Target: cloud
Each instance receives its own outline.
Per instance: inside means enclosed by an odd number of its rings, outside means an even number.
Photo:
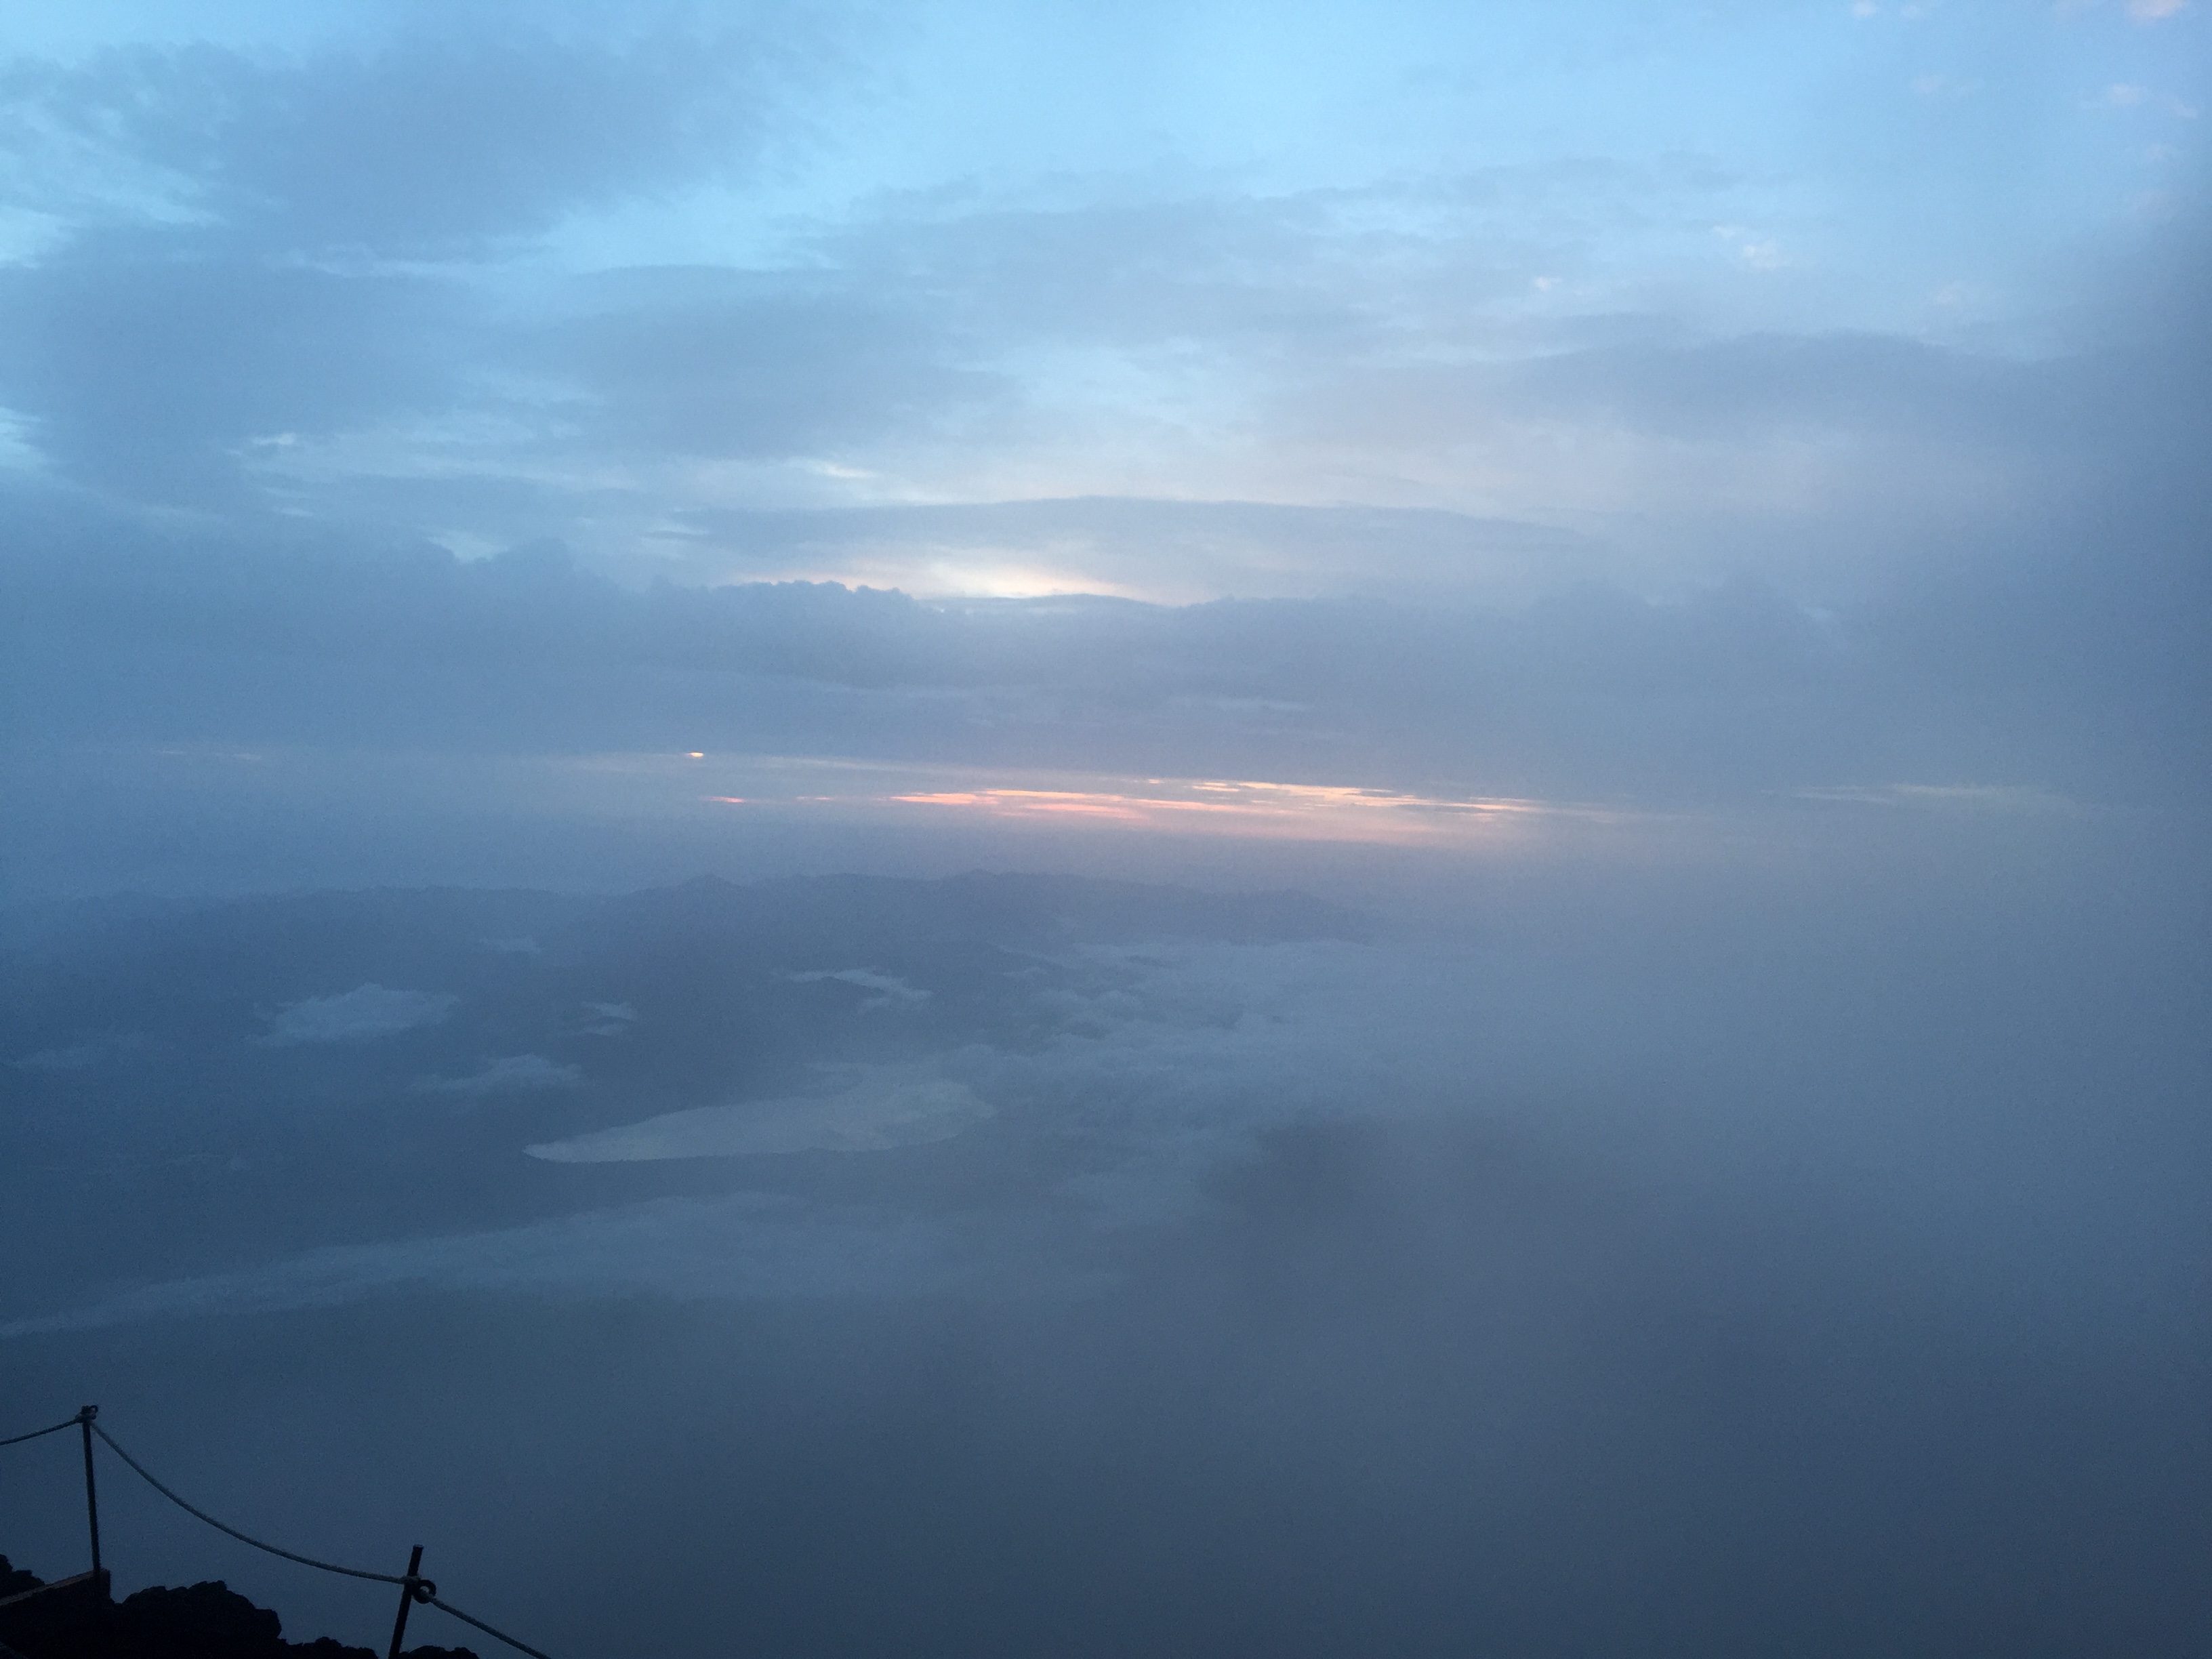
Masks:
[[[2014,813],[2038,815],[2075,813],[2082,810],[2076,803],[2047,791],[2029,787],[1963,784],[1940,785],[1899,783],[1883,786],[1844,786],[1808,787],[1797,792],[1802,799],[1891,806],[1916,806],[1935,811]]]
[[[1498,1224],[1578,1230],[1577,1216],[1621,1213],[1620,1190],[1785,1192],[1802,1207],[1807,1170],[1827,1170],[1834,1197],[1881,1170],[1942,1230],[1962,1189],[1992,1200],[2014,1180],[2054,1179],[2052,1125],[2098,1103],[2145,1133],[2194,1102],[2170,1054],[2179,1025],[2112,1069],[2097,1033],[2136,1031],[2143,984],[2168,971],[2160,952],[2193,948],[2182,922],[2109,933],[2119,915],[1995,917],[1946,870],[1923,871],[1900,893],[1753,879],[1729,865],[1697,891],[1650,894],[1644,872],[1589,909],[1571,873],[1544,897],[1485,899],[1481,937],[1235,944],[1155,937],[1126,945],[1061,944],[1025,959],[1052,972],[990,976],[991,1009],[1026,1037],[823,1073],[843,1087],[689,1109],[530,1146],[529,1156],[602,1183],[592,1166],[943,1147],[927,1159],[864,1173],[758,1167],[735,1174],[751,1191],[604,1207],[605,1184],[573,1187],[577,1214],[299,1252],[280,1234],[265,1264],[110,1294],[9,1328],[17,1334],[185,1314],[318,1305],[410,1287],[551,1289],[581,1296],[1088,1295],[1145,1269],[1127,1243],[1209,1225],[1241,1176],[1264,1168],[1283,1137],[1402,1133],[1410,1144],[1579,1148],[1581,1196],[1539,1181]],[[638,896],[647,937],[683,916],[712,936],[728,931],[709,890]],[[878,883],[796,895],[830,910],[902,889]],[[1929,1045],[1978,1058],[1972,1090],[1928,1058]],[[1019,890],[1003,882],[935,892],[952,905]],[[489,1183],[518,1148],[477,1147]],[[916,917],[915,939],[943,938],[935,908]],[[1499,1218],[1453,1186],[1454,1212]],[[1036,902],[1073,901],[1066,884],[1036,883]],[[2079,850],[2080,867],[2111,867],[2102,846]],[[2014,945],[1987,954],[1990,927]],[[1172,916],[1181,896],[1152,895]]]
[[[858,1012],[866,1012],[886,1008],[918,1006],[931,1000],[931,992],[915,988],[903,979],[860,969],[844,969],[809,971],[788,975],[795,982],[806,983],[832,981],[855,986],[878,993],[859,1003]]]
[[[240,511],[251,499],[243,464],[264,441],[295,441],[372,422],[392,411],[448,404],[458,393],[458,333],[471,304],[458,289],[417,275],[358,275],[175,252],[137,237],[121,237],[34,265],[0,269],[0,290],[12,322],[0,335],[0,384],[6,400],[24,412],[26,437],[63,476],[127,500]]]
[[[459,999],[452,994],[390,988],[368,981],[350,991],[288,1004],[265,1017],[269,1030],[258,1041],[270,1047],[371,1040],[446,1021]]]
[[[599,1208],[523,1224],[308,1250],[250,1268],[144,1285],[64,1312],[0,1325],[0,1336],[202,1314],[318,1306],[422,1285],[741,1299],[827,1296],[1091,1296],[1114,1281],[1101,1243],[1203,1213],[1207,1182],[1284,1125],[1418,1109],[1458,1062],[1440,1063],[1436,1036],[1464,1020],[1467,958],[1453,950],[1388,953],[1343,941],[1241,945],[1154,939],[1138,945],[1066,945],[1044,1010],[1057,1036],[1028,1050],[974,1045],[922,1059],[822,1069],[834,1091],[690,1109],[527,1147],[532,1159],[576,1166],[732,1158],[779,1158],[809,1152],[870,1153],[957,1142],[972,1170],[1044,1156],[1017,1184],[1020,1196],[944,1207],[929,1188],[876,1204],[755,1191]],[[1159,916],[1182,916],[1196,896],[1133,888]],[[1033,884],[1048,912],[1073,901],[1068,883]],[[1018,978],[994,985],[994,996],[1026,1002],[1032,986]],[[1527,1046],[1506,1039],[1492,1062],[1510,1070]],[[1012,1126],[1012,1141],[988,1143],[977,1132],[998,1121]],[[1109,916],[1117,894],[1103,888],[1095,900]],[[682,890],[648,897],[694,908]],[[978,891],[1013,896],[1004,882]]]
[[[1807,469],[1802,445],[1772,442],[1749,406],[1734,431],[1701,426],[1701,465],[1647,424],[1525,396],[1556,358],[1607,348],[1859,332],[1906,348],[1927,284],[1917,274],[1880,317],[1797,314],[1778,298],[1716,328],[1627,270],[1702,270],[1715,264],[1684,225],[1720,226],[1739,270],[1814,274],[1833,265],[1809,225],[1723,167],[1565,160],[1252,196],[1187,178],[1136,193],[895,190],[807,220],[740,259],[679,218],[650,246],[616,205],[769,143],[748,125],[755,64],[839,55],[803,27],[771,19],[781,45],[641,36],[610,53],[523,34],[495,46],[445,38],[290,65],[143,53],[36,84],[85,133],[150,122],[141,148],[173,159],[215,225],[149,217],[97,229],[15,275],[4,300],[26,325],[0,358],[0,397],[23,416],[27,442],[65,477],[131,501],[239,513],[252,505],[480,548],[567,529],[641,570],[690,554],[703,516],[813,505],[1139,495],[1459,507],[1472,519],[1568,521],[1759,493],[1788,502]],[[936,591],[1291,593],[1373,580],[1355,550],[1336,549],[1322,574],[1242,546],[1158,548],[1129,572],[1085,554],[1083,527],[1042,550],[957,534],[948,547],[784,570]],[[1863,373],[1831,384],[1808,352],[1788,380],[1803,425],[1883,451],[1828,450],[1837,495],[1894,489],[1897,463],[1917,460],[1923,488],[1960,471],[1943,446],[1891,444],[1850,404]],[[588,200],[605,204],[605,244],[548,264],[509,245]],[[475,108],[459,131],[367,143],[362,131],[423,105]],[[550,111],[589,106],[610,125],[605,149],[541,135]],[[1682,356],[1684,416],[1700,427],[1696,362]],[[493,90],[473,104],[447,94],[475,78]],[[1195,551],[1220,571],[1175,570]]]
[[[1967,781],[2095,801],[2169,799],[2203,773],[2179,763],[2205,665],[2194,637],[2208,599],[2176,482],[2190,428],[2145,428],[2110,486],[2076,511],[1928,540],[1882,517],[1823,533],[1898,538],[1878,550],[1891,568],[1841,582],[1812,548],[1795,580],[1735,580],[1652,595],[1572,577],[1518,603],[1441,602],[1428,586],[1371,597],[1160,605],[1090,598],[951,603],[814,583],[628,589],[544,546],[467,563],[439,549],[351,550],[284,540],[219,545],[98,520],[52,519],[0,550],[16,738],[47,757],[21,772],[17,800],[45,802],[58,851],[98,844],[165,799],[353,800],[349,814],[465,811],[530,809],[584,822],[611,811],[717,818],[714,839],[750,834],[702,796],[966,795],[1007,807],[1054,795],[1177,799],[1177,779],[1386,792],[1412,803],[1532,800],[1649,811],[1702,807],[1851,780]],[[790,516],[770,527],[780,541],[980,532],[994,522],[1042,538],[1056,522],[1139,544],[1147,525],[1184,537],[1291,549],[1407,545],[1412,568],[1480,560],[1491,528],[1442,516],[1115,502],[940,521]],[[865,785],[763,771],[775,756],[884,765]],[[1789,375],[1754,353],[1742,369],[1788,422]],[[2035,371],[2014,385],[2021,403],[2040,406],[2062,387]],[[1565,363],[1552,371],[1577,398],[1598,396]],[[97,798],[102,829],[65,830]],[[464,766],[459,757],[496,754],[509,770]],[[333,744],[357,763],[309,762]]]
[[[70,474],[137,501],[318,505],[417,532],[499,540],[586,517],[608,525],[634,557],[670,512],[748,503],[1115,494],[1507,502],[1506,516],[1556,511],[1591,489],[1587,448],[1574,482],[1552,477],[1540,437],[1512,459],[1484,464],[1515,422],[1498,404],[1497,365],[1540,359],[1600,335],[1672,338],[1682,330],[1589,281],[1587,241],[1601,226],[1658,222],[1729,188],[1650,168],[1583,161],[1257,199],[1217,192],[1060,207],[901,197],[854,221],[823,226],[765,265],[594,258],[583,272],[530,272],[519,296],[458,257],[408,262],[296,258],[274,222],[242,241],[162,225],[106,233],[23,272],[15,309],[33,320],[0,391],[25,410],[42,446]],[[1789,228],[1726,231],[1747,268],[1770,271],[1805,263]],[[1532,278],[1569,271],[1591,316],[1528,316]],[[1133,591],[1106,572],[1046,564],[1043,580]],[[172,325],[137,340],[137,320],[157,313]],[[397,199],[428,199],[399,171]]]
[[[1561,527],[1441,510],[1095,497],[787,511],[696,508],[671,515],[687,534],[671,556],[705,580],[807,578],[899,589],[917,595],[1040,597],[1057,592],[1103,593],[1176,603],[1229,594],[1245,599],[1304,598],[1320,593],[1402,592],[1411,588],[1507,604],[1607,571],[1609,553],[1595,538]]]
[[[833,1095],[775,1099],[692,1109],[526,1149],[530,1156],[551,1162],[575,1164],[650,1161],[674,1158],[775,1156],[815,1150],[846,1152],[877,1152],[950,1139],[990,1119],[996,1110],[963,1083],[920,1074],[904,1067],[871,1067],[858,1083]]]
[[[890,434],[913,440],[1006,396],[1006,380],[967,362],[927,312],[896,293],[802,273],[772,278],[733,271],[681,269],[625,271],[583,283],[557,319],[502,340],[500,353],[515,374],[552,382],[566,394],[553,412],[564,434],[549,446],[556,453],[589,455],[599,467],[612,457],[751,459],[848,454]]]
[[[551,1166],[479,1138],[422,1203],[360,1237],[364,1152],[383,1148],[392,1191],[422,1190],[424,1143],[350,1142],[252,1191],[312,1181],[322,1249],[303,1248],[298,1212],[229,1204],[186,1266],[167,1225],[78,1291],[28,1274],[4,1331],[31,1376],[97,1354],[145,1356],[160,1397],[111,1409],[158,1426],[162,1410],[266,1452],[270,1412],[301,1386],[283,1355],[332,1356],[331,1406],[364,1413],[390,1478],[512,1547],[472,1570],[492,1607],[546,1592],[548,1552],[707,1587],[663,1596],[656,1651],[718,1653],[740,1626],[803,1650],[861,1560],[880,1563],[894,1605],[851,1638],[893,1647],[921,1611],[978,1652],[1048,1650],[1075,1606],[1100,1644],[1167,1651],[1191,1631],[1304,1658],[1379,1639],[1394,1652],[1450,1652],[1475,1628],[1530,1651],[1604,1651],[1621,1630],[1674,1629],[1698,1652],[1962,1642],[2125,1626],[2185,1651],[2194,1608],[2171,1595],[2201,1492],[2202,1072],[2190,865],[2150,878],[2100,845],[2072,865],[1990,869],[1977,856],[1901,886],[1850,861],[1794,903],[1761,859],[1725,860],[1687,887],[1642,872],[1601,894],[1572,872],[1537,898],[1524,880],[1483,884],[1476,937],[1451,944],[1054,950],[1006,994],[1049,986],[1069,1016],[1046,1040],[945,1063],[1005,1110],[988,1125],[912,1158]],[[508,1482],[489,1481],[473,1415],[443,1434],[404,1383],[427,1376],[521,1412]],[[634,1612],[589,1576],[544,1621],[617,1650]],[[685,940],[737,935],[705,888],[641,898],[625,915],[703,917]],[[823,884],[834,915],[883,915],[896,884]],[[647,1470],[628,1509],[603,1502],[608,1468]],[[471,915],[441,930],[468,962],[493,922]],[[2118,1538],[2124,1582],[2069,1565]],[[273,1470],[268,1502],[308,1489],[313,1469]],[[537,918],[551,962],[573,961],[574,937]],[[549,1018],[574,1005],[566,976],[543,987]],[[1031,890],[944,883],[932,899]],[[727,1582],[732,1526],[754,1571]],[[806,993],[761,972],[746,981],[772,998]],[[351,912],[388,917],[392,896],[357,895]],[[702,994],[702,1030],[729,1006]]]
[[[394,32],[383,40],[289,56],[204,45],[111,49],[70,65],[20,59],[0,68],[0,164],[19,208],[42,226],[36,256],[4,267],[0,389],[21,404],[27,441],[67,477],[130,501],[231,511],[300,489],[287,459],[320,453],[343,436],[374,453],[398,431],[450,456],[462,431],[559,431],[563,399],[606,398],[613,430],[662,442],[686,429],[684,416],[652,416],[615,369],[668,339],[655,363],[672,375],[691,364],[702,325],[672,307],[658,333],[574,323],[568,349],[544,362],[544,337],[486,299],[485,271],[570,215],[675,186],[747,173],[798,95],[837,58],[847,21],[818,8],[763,30],[728,21],[704,29],[647,19],[611,40],[527,27]],[[788,372],[746,429],[763,442],[815,384]],[[854,330],[853,317],[825,317],[811,343],[830,345]],[[565,369],[595,366],[606,387],[557,385]],[[763,313],[752,320],[787,334],[793,317]],[[724,356],[703,372],[761,366]],[[659,406],[692,406],[671,386]]]
[[[287,57],[207,46],[112,48],[72,65],[17,60],[0,80],[15,117],[4,134],[27,177],[46,179],[52,205],[82,216],[179,225],[274,252],[422,253],[478,248],[488,240],[548,228],[562,214],[687,179],[740,173],[757,153],[781,105],[811,74],[838,27],[825,14],[811,28],[787,18],[777,43],[728,25],[709,31],[638,28],[626,41],[585,40],[514,23],[478,32],[401,32],[380,44]]]
[[[773,249],[617,236],[587,259],[491,246],[560,213],[504,139],[483,137],[474,185],[514,204],[491,241],[443,243],[439,209],[362,254],[283,207],[234,203],[103,222],[0,276],[0,396],[45,471],[0,479],[10,702],[33,791],[90,756],[192,750],[636,757],[694,750],[967,766],[975,781],[921,793],[1054,792],[1042,772],[1388,789],[1419,799],[1685,802],[1849,779],[1963,777],[2091,800],[2172,784],[2203,599],[2194,495],[2204,347],[2193,220],[2124,248],[2028,351],[1991,318],[2014,289],[1982,259],[1912,265],[1911,317],[1850,327],[1845,307],[1700,310],[1664,273],[1717,265],[1716,222],[1802,255],[1805,283],[1852,287],[1836,239],[1719,160],[1556,161],[1249,193],[1217,177],[893,191],[785,228]],[[32,76],[55,108],[137,106],[195,179],[236,137],[186,140],[233,87],[249,126],[328,86],[337,133],[401,81],[508,76],[510,100],[568,99],[595,74],[652,76],[653,46],[580,70],[533,34],[497,49],[420,41],[383,70],[154,59]],[[452,804],[459,774],[432,767],[396,784],[399,797]],[[1931,306],[1929,271],[1971,273],[1973,306]],[[2140,71],[2100,63],[2082,85],[2135,84]]]
[[[488,1060],[474,1072],[460,1077],[432,1076],[419,1079],[412,1087],[419,1091],[479,1097],[498,1093],[577,1087],[584,1079],[580,1066],[572,1064],[557,1064],[538,1054],[525,1054]]]
[[[879,799],[881,804],[1025,823],[1104,824],[1182,835],[1407,844],[1467,844],[1499,836],[1524,821],[1566,818],[1617,823],[1628,815],[1606,809],[1526,799],[1423,797],[1382,788],[1237,780],[1149,778],[1143,780],[1096,780],[1091,788],[979,787],[910,791]]]
[[[823,884],[807,924],[712,883],[623,902],[378,893],[281,905],[282,946],[169,916],[144,973],[9,964],[4,1048],[30,1109],[5,1114],[17,1332],[389,1298],[340,1313],[102,1335],[204,1439],[297,1407],[302,1352],[326,1355],[333,1417],[524,1525],[475,1528],[578,1650],[622,1648],[609,1582],[725,1600],[656,1648],[1108,1651],[1553,1651],[2181,1647],[2201,1438],[2204,710],[2212,708],[2201,180],[2187,149],[2160,167],[2166,229],[2112,211],[2169,105],[2154,52],[2194,20],[2072,25],[1968,8],[875,8],[525,6],[338,9],[331,46],[131,50],[0,73],[0,706],[10,893],[542,881],[602,891],[636,870],[1192,868],[1241,887],[1306,872],[1388,903],[1412,938],[1218,949],[1189,944],[1204,899],[1006,881]],[[435,1396],[510,1401],[535,1501],[519,1504],[428,1422],[368,1433]],[[91,1033],[152,1029],[163,1064],[86,1067]],[[124,28],[254,27],[204,0]],[[635,1513],[589,1487],[659,1464]],[[96,28],[103,9],[46,7],[27,29]],[[215,1353],[204,1413],[178,1382],[195,1348]],[[15,1356],[67,1382],[77,1350],[38,1342]],[[2125,120],[2080,102],[2149,81]],[[944,936],[963,902],[1005,928]]]

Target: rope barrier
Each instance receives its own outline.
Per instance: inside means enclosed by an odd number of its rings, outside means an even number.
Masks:
[[[131,1469],[158,1492],[196,1518],[240,1541],[280,1558],[322,1571],[365,1580],[401,1585],[410,1599],[428,1603],[533,1659],[550,1659],[547,1655],[437,1597],[434,1583],[416,1574],[392,1575],[341,1565],[299,1554],[250,1536],[193,1505],[154,1476],[91,1418],[89,1409],[52,1426],[0,1441],[0,1446],[13,1444],[82,1425],[90,1429]],[[4,1659],[5,1649],[0,1649],[0,1659]]]
[[[428,1599],[429,1604],[436,1607],[449,1614],[536,1659],[549,1659],[548,1656],[433,1595]]]
[[[81,1419],[75,1416],[49,1427],[19,1435],[0,1441],[0,1446],[9,1445],[39,1437],[77,1425]]]
[[[187,1502],[157,1480],[117,1443],[104,1428],[94,1423],[92,1429],[125,1463],[162,1495],[198,1519],[239,1540],[265,1552],[302,1565],[353,1577],[400,1585],[408,1582],[403,1576],[385,1574],[335,1565],[290,1552],[253,1538],[218,1520]]]

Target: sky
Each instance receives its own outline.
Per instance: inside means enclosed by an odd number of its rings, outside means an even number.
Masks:
[[[1297,596],[1439,576],[1382,548],[1152,562],[1068,531],[927,542],[900,524],[881,546],[777,547],[745,515],[792,507],[894,508],[1091,498],[1424,508],[1595,532],[1656,560],[1644,521],[1831,512],[1872,492],[1956,513],[2036,489],[2051,435],[2025,429],[2002,383],[2143,331],[2130,271],[2185,254],[2200,209],[2201,22],[2185,8],[2136,5],[1440,8],[1168,8],[445,9],[34,9],[10,73],[10,309],[24,324],[5,369],[17,478],[131,514],[266,515],[482,556],[551,532],[629,580],[840,575],[935,592],[1115,592],[1146,599]],[[1936,432],[1896,429],[1935,380]],[[1792,349],[1826,354],[1800,385]],[[1679,545],[1648,577],[1686,574]]]
[[[7,515],[20,895],[248,887],[270,843],[219,851],[238,817],[312,810],[337,834],[355,810],[302,769],[372,770],[422,844],[275,879],[428,877],[455,820],[512,801],[456,799],[456,750],[557,771],[582,756],[816,758],[967,768],[1000,790],[1127,795],[1127,776],[1623,805],[1816,790],[1972,789],[2131,803],[2192,793],[2203,609],[2203,17],[2185,3],[2051,5],[1166,7],[28,7],[9,40],[0,511]],[[132,814],[151,800],[168,819],[225,800],[186,868]]]
[[[227,1521],[351,1561],[424,1536],[453,1599],[560,1654],[2182,1654],[2212,1607],[2199,1544],[2210,1308],[2212,383],[2204,0],[1176,3],[79,3],[14,7],[0,47],[0,1161],[26,1175],[0,1227],[0,1394],[41,1423],[98,1398],[121,1441]],[[112,1499],[118,1589],[221,1575],[310,1634],[380,1644],[381,1603],[241,1554],[138,1495]],[[10,1559],[54,1577],[79,1549],[66,1467],[0,1462]]]

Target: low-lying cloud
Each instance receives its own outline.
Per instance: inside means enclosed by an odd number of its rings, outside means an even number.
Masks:
[[[866,1012],[884,1009],[915,1006],[928,1001],[932,993],[914,987],[902,978],[864,969],[849,969],[836,970],[817,970],[792,975],[793,983],[812,983],[829,981],[852,985],[873,994],[858,1004],[859,1012]]]
[[[452,994],[392,988],[368,981],[349,992],[303,1000],[283,1006],[265,1017],[268,1029],[260,1040],[266,1046],[365,1042],[440,1023],[449,1016],[458,999]]]
[[[574,1064],[557,1064],[540,1054],[526,1054],[489,1059],[474,1071],[459,1077],[434,1076],[419,1079],[413,1087],[426,1092],[470,1097],[481,1097],[507,1092],[575,1087],[582,1082],[582,1068]]]
[[[774,1099],[691,1109],[556,1142],[526,1147],[528,1156],[557,1163],[632,1162],[677,1158],[774,1156],[811,1151],[871,1152],[951,1139],[995,1115],[995,1109],[964,1084],[896,1071],[878,1073],[827,1097]]]

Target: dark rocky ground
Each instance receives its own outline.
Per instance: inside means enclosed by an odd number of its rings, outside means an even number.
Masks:
[[[180,1587],[154,1586],[139,1590],[107,1609],[102,1630],[84,1630],[54,1647],[52,1639],[20,1650],[27,1659],[280,1659],[288,1655],[313,1655],[317,1659],[379,1659],[375,1650],[322,1637],[306,1642],[286,1641],[278,1613],[258,1607],[218,1580]],[[0,1599],[38,1589],[46,1582],[0,1556]],[[406,1649],[404,1659],[477,1659],[471,1649],[425,1645]],[[0,1641],[9,1633],[0,1628]]]

